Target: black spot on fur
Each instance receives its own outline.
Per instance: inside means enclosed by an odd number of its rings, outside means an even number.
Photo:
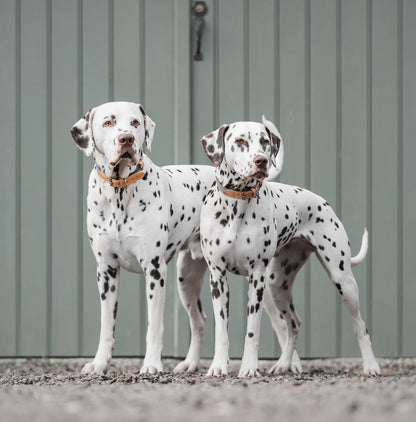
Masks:
[[[157,269],[161,266],[160,265],[158,261],[159,261],[159,257],[158,256],[156,257],[155,258],[151,260],[152,265]]]
[[[159,280],[161,276],[159,271],[156,269],[152,269],[150,273],[151,277],[152,277],[157,280]]]
[[[117,273],[117,269],[110,266],[109,265],[107,270],[109,275],[113,278],[115,278]]]
[[[341,295],[343,295],[343,292],[340,284],[338,283],[334,284],[336,285],[336,287]]]
[[[257,298],[258,302],[261,302],[263,299],[263,294],[264,288],[262,287],[258,289],[257,288],[256,294],[257,292]]]

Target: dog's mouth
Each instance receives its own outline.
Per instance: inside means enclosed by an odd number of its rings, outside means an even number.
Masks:
[[[117,159],[117,160],[110,162],[110,164],[113,168],[114,167],[120,163],[120,161],[125,160],[131,160],[132,164],[134,165],[138,163],[138,160],[135,154],[131,151],[124,151]]]
[[[266,178],[268,175],[268,171],[264,169],[265,170],[258,170],[249,177],[255,179],[257,180],[260,180]]]
[[[124,159],[131,159],[132,157],[132,156],[131,152],[127,151],[119,158]]]

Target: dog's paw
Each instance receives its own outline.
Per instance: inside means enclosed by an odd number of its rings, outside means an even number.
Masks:
[[[365,375],[373,376],[377,376],[382,374],[379,364],[375,361],[364,365],[364,369],[363,371]]]
[[[259,368],[253,368],[241,367],[239,372],[238,377],[241,378],[250,377],[248,378],[258,377],[261,375],[258,369]]]
[[[301,361],[298,355],[295,350],[293,355],[291,364],[290,369],[290,371],[295,374],[301,374],[302,372],[302,366]]]
[[[107,372],[107,364],[101,364],[97,362],[93,361],[92,362],[85,364],[82,370],[82,375],[99,375],[104,376]]]
[[[227,376],[228,374],[228,364],[226,359],[224,362],[218,362],[214,360],[206,374],[207,377],[218,377]]]
[[[197,362],[185,360],[176,365],[176,366],[173,371],[174,374],[195,372],[197,370],[198,366],[198,362]]]
[[[148,364],[145,362],[140,370],[140,374],[155,374],[163,372],[163,367],[161,362],[156,363]]]
[[[276,374],[280,374],[288,372],[291,368],[291,362],[282,361],[280,358],[277,363],[273,366],[270,368],[269,373],[271,375]]]

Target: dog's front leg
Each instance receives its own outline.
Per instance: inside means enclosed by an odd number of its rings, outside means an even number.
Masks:
[[[95,357],[93,361],[85,365],[82,371],[83,374],[92,374],[103,375],[107,372],[107,368],[112,358],[112,350],[114,345],[115,333],[115,324],[117,312],[119,289],[120,270],[118,265],[115,261],[109,264],[102,262],[98,262],[97,271],[97,280],[100,297],[101,307],[101,323],[99,345]]]
[[[228,323],[229,313],[229,291],[227,279],[225,274],[226,270],[221,271],[216,266],[215,269],[211,269],[210,284],[211,294],[213,302],[214,315],[215,319],[215,349],[213,361],[206,375],[218,377],[221,376],[226,376],[228,373],[229,355]]]
[[[146,340],[146,351],[143,365],[140,371],[141,374],[152,374],[163,371],[161,356],[163,345],[164,321],[163,322],[166,291],[167,267],[163,256],[154,256],[151,260],[145,271],[146,277],[146,291],[148,315],[148,324]]]
[[[261,318],[263,307],[263,300],[265,285],[264,271],[251,274],[248,280],[248,296],[247,319],[247,334],[246,332],[244,351],[241,366],[238,377],[253,377],[260,376],[258,368],[258,354]]]

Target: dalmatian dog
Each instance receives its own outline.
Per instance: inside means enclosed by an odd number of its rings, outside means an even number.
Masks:
[[[199,234],[200,210],[205,196],[214,179],[214,169],[210,166],[175,166],[157,167],[143,151],[144,144],[150,151],[155,125],[141,105],[127,102],[110,102],[94,108],[72,126],[70,131],[78,147],[88,156],[93,155],[95,164],[89,177],[87,227],[90,242],[97,264],[97,278],[101,307],[101,324],[99,344],[94,360],[83,368],[83,374],[104,374],[112,357],[119,290],[120,268],[136,273],[145,275],[148,316],[147,345],[141,373],[153,373],[162,371],[161,355],[163,342],[163,315],[168,262],[177,252],[177,281],[181,300],[190,318],[191,332],[191,343],[186,359],[175,368],[175,372],[194,371],[198,365],[206,315],[203,311],[199,297],[206,264],[201,252]]]
[[[245,338],[244,351],[239,376],[258,376],[258,354],[260,323],[263,301],[273,323],[280,319],[285,320],[287,331],[283,336],[282,356],[269,372],[274,373],[285,372],[291,368],[300,320],[293,305],[292,286],[296,275],[311,253],[315,253],[339,292],[351,315],[363,359],[364,372],[371,375],[380,374],[380,368],[374,356],[369,335],[359,311],[358,287],[350,267],[362,261],[367,254],[368,238],[366,230],[358,256],[352,257],[348,238],[343,226],[326,200],[307,190],[298,187],[272,182],[263,182],[268,175],[269,168],[276,158],[281,142],[281,137],[275,125],[263,117],[263,123],[239,122],[224,125],[201,139],[204,150],[216,168],[216,180],[206,197],[202,208],[200,229],[202,250],[210,270],[210,283],[215,319],[215,348],[214,357],[207,375],[212,376],[226,375],[228,371],[228,350],[229,346],[227,328],[229,312],[229,292],[226,275],[227,271],[248,277],[247,331]]]

